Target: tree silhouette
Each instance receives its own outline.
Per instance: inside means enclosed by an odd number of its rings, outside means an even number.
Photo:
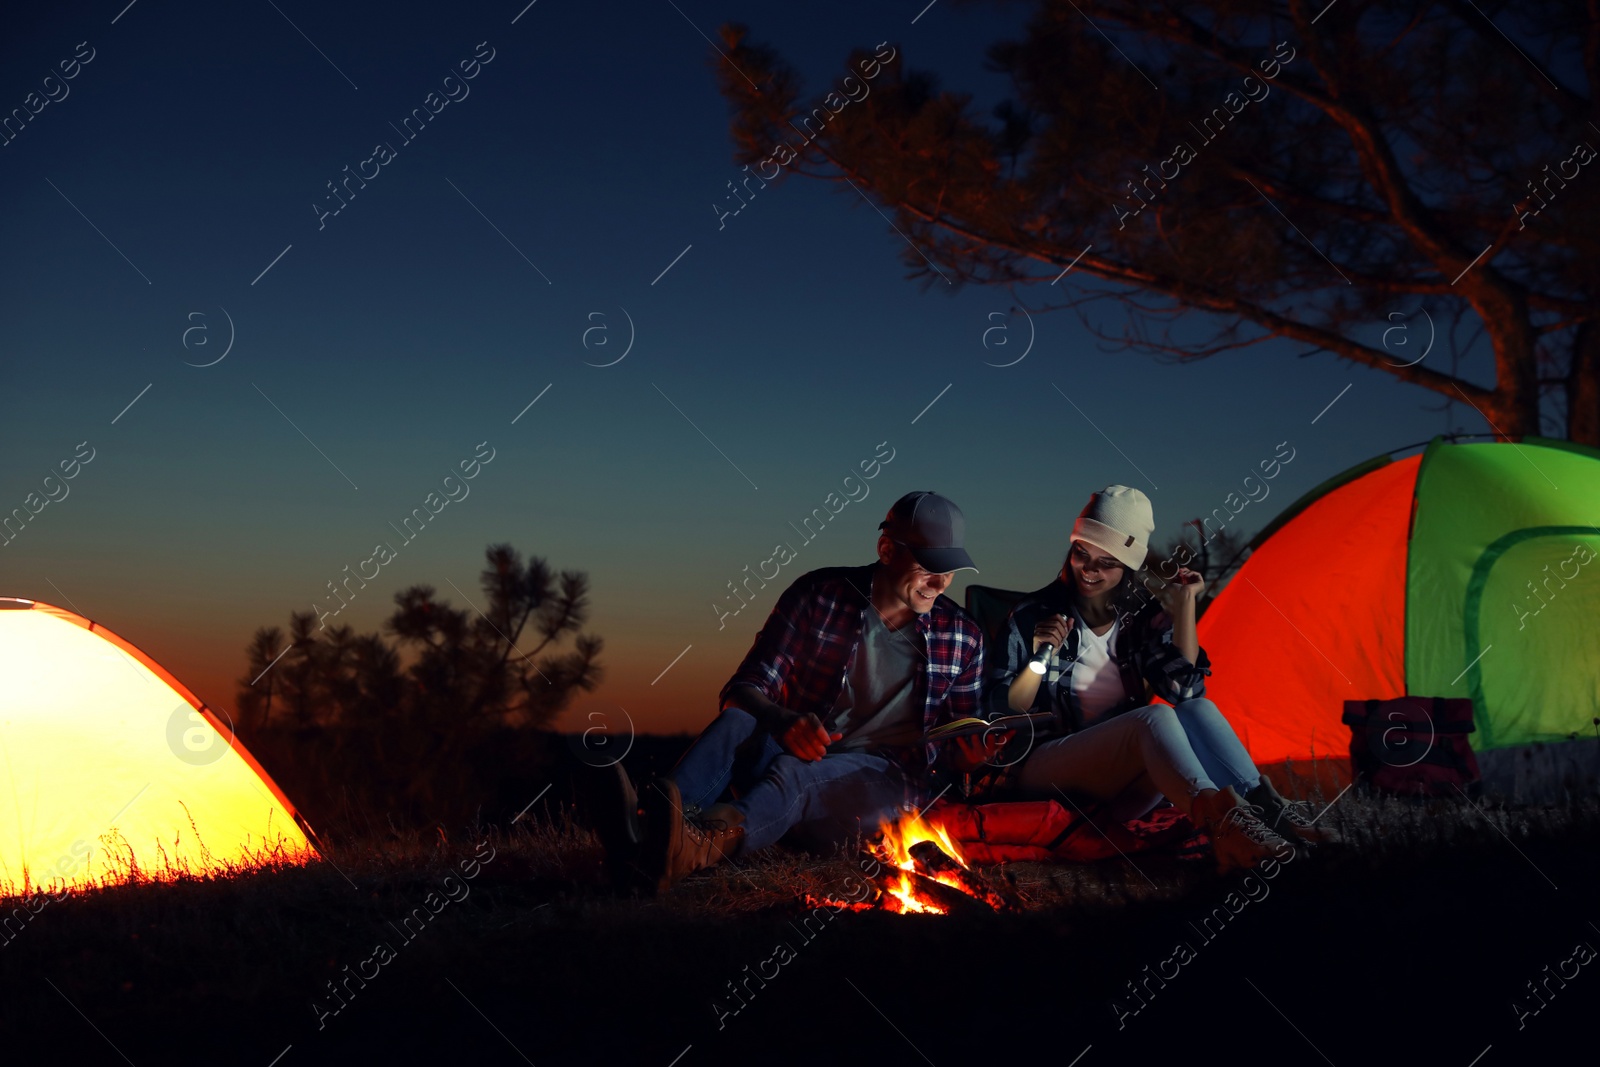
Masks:
[[[1105,341],[1187,362],[1280,336],[1475,405],[1503,438],[1540,433],[1542,397],[1570,439],[1600,446],[1600,273],[1595,272],[1600,166],[1590,165],[1600,141],[1600,22],[1592,5],[1572,0],[1525,6],[1413,0],[1195,0],[1041,0],[1020,38],[987,49],[988,68],[1009,75],[1014,96],[992,111],[998,125],[973,112],[970,94],[939,91],[936,74],[907,70],[896,53],[856,104],[831,92],[816,106],[799,103],[799,78],[772,48],[749,43],[744,25],[723,26],[724,53],[708,57],[730,106],[735,158],[760,179],[781,180],[772,168],[854,186],[886,207],[909,242],[903,262],[928,285],[1059,283],[1050,302],[1029,311],[1071,308]],[[1493,352],[1494,383],[1481,385],[1458,374],[1459,358],[1482,334]],[[1120,336],[1101,334],[1084,309],[1106,299],[1129,311]],[[1426,338],[1419,307],[1437,317],[1439,356],[1419,360]]]
[[[580,691],[592,690],[602,678],[600,637],[581,632],[588,614],[588,577],[577,570],[554,573],[543,558],[524,560],[511,545],[489,545],[480,582],[485,604],[454,608],[429,585],[415,585],[395,593],[395,610],[385,622],[385,634],[357,634],[347,624],[318,631],[314,612],[292,612],[287,636],[277,627],[260,627],[246,648],[247,674],[239,680],[240,727],[253,751],[281,753],[280,766],[327,809],[334,794],[389,811],[398,805],[433,818],[494,786],[477,780],[497,748],[506,748],[511,738],[548,725]]]
[[[524,564],[518,552],[507,543],[489,546],[479,583],[488,601],[487,610],[454,609],[436,600],[434,587],[418,584],[396,594],[397,609],[387,624],[390,631],[419,654],[410,675],[436,711],[456,721],[495,718],[507,725],[543,725],[553,718],[578,690],[592,690],[602,676],[597,658],[603,643],[600,638],[579,633],[587,617],[587,579],[581,572],[563,571],[558,580],[544,560],[536,557]],[[566,634],[574,635],[572,651],[537,658]],[[523,650],[518,642],[527,631],[537,642],[531,650]]]
[[[1165,546],[1151,552],[1151,559],[1164,561],[1157,571],[1158,577],[1175,573],[1175,566],[1187,567],[1201,574],[1206,584],[1206,589],[1197,605],[1199,615],[1203,613],[1246,558],[1250,539],[1232,528],[1210,530],[1198,519],[1186,524],[1183,534],[1166,540]]]
[[[278,627],[260,627],[255,633],[246,650],[247,666],[246,677],[241,679],[236,705],[245,724],[265,727],[272,722],[274,697],[278,694],[278,678],[272,676],[272,668],[282,653],[283,633]]]

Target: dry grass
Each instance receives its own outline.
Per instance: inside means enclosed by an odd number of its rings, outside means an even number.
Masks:
[[[260,869],[142,880],[80,892],[42,908],[0,942],[0,1032],[24,1033],[35,1019],[49,1016],[96,1039],[73,1012],[80,1010],[101,1029],[137,1044],[151,1019],[179,1017],[219,1025],[240,1012],[283,1018],[291,1033],[259,1059],[264,1064],[287,1042],[334,1041],[370,1031],[359,1011],[410,1014],[473,990],[475,1006],[498,1018],[477,996],[503,996],[502,1013],[535,994],[566,1012],[584,1012],[616,982],[615,969],[669,965],[696,1027],[706,1028],[710,996],[792,931],[808,897],[840,895],[855,868],[853,847],[819,856],[780,848],[691,877],[665,898],[619,897],[604,884],[599,843],[567,810],[507,827],[396,829],[365,822],[324,832],[325,859],[303,866],[273,861]],[[1541,879],[1581,886],[1600,851],[1600,803],[1593,798],[1549,807],[1468,806],[1463,800],[1419,804],[1348,793],[1325,815],[1353,844],[1321,852],[1277,884],[1294,886],[1273,914],[1318,914],[1341,903],[1384,896],[1402,884],[1468,885],[1485,900],[1546,891]],[[1005,870],[1029,903],[1024,914],[971,919],[846,914],[820,948],[805,950],[813,968],[846,966],[857,976],[885,951],[925,955],[989,953],[1002,941],[1022,957],[1069,943],[1085,974],[1120,981],[1156,931],[1177,929],[1224,887],[1207,862],[1142,852],[1130,858],[1080,865],[1015,864]],[[400,956],[356,1003],[357,1010],[314,1030],[311,1004],[381,941],[391,942]],[[396,926],[452,878],[471,891],[440,910],[411,942],[401,941]]]
[[[354,893],[383,901],[412,887],[435,886],[488,848],[494,852],[472,883],[495,887],[503,906],[514,909],[524,898],[688,917],[703,912],[725,917],[759,913],[836,893],[856,869],[860,839],[822,856],[779,847],[692,877],[663,899],[621,898],[609,891],[602,874],[600,843],[593,833],[564,808],[547,819],[525,819],[510,828],[471,826],[449,834],[442,828],[379,828],[369,821],[323,833],[323,858],[304,865],[283,850],[265,850],[248,859],[205,874],[158,856],[148,863],[124,851],[101,885],[73,891],[65,902],[82,909],[140,910],[168,896],[217,895],[246,898],[261,894],[288,899]],[[1423,802],[1364,795],[1353,790],[1332,804],[1318,794],[1306,797],[1313,810],[1326,809],[1318,824],[1337,828],[1345,843],[1312,851],[1330,869],[1359,874],[1443,854],[1492,853],[1529,843],[1588,840],[1600,832],[1600,798],[1573,799],[1563,804],[1518,807],[1448,798]],[[1016,863],[1004,868],[1033,908],[1105,908],[1176,898],[1210,877],[1209,862],[1182,862],[1165,853],[1152,852],[1091,864]],[[26,898],[0,896],[0,911],[8,911]]]

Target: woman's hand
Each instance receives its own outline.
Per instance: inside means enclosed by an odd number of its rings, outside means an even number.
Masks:
[[[1036,656],[1044,645],[1050,644],[1059,649],[1065,642],[1074,620],[1058,613],[1041,620],[1036,626],[1032,644],[1032,653]]]
[[[1146,583],[1168,614],[1176,616],[1179,610],[1185,603],[1195,604],[1206,587],[1203,578],[1198,572],[1181,566],[1171,580],[1165,580],[1153,575]]]

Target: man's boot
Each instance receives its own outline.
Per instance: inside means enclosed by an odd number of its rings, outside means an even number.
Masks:
[[[717,827],[726,830],[744,826],[745,814],[732,804],[720,803],[704,810],[700,817],[700,822],[707,827]],[[734,851],[730,849],[729,854]]]
[[[657,778],[646,787],[644,802],[645,833],[641,853],[641,866],[645,877],[656,893],[665,893],[680,879],[693,872],[716,864],[738,850],[744,837],[743,814],[730,805],[718,804],[705,812],[685,811],[677,785],[669,778]]]
[[[624,890],[637,881],[640,848],[644,837],[637,793],[625,769],[618,763],[611,766],[596,768],[589,772],[590,786],[588,804],[591,821],[604,849],[606,870],[613,886]]]
[[[1191,820],[1209,835],[1217,861],[1219,873],[1227,873],[1235,868],[1252,869],[1267,858],[1281,858],[1292,851],[1293,846],[1264,824],[1251,807],[1245,803],[1231,787],[1224,790],[1194,798],[1190,812]]]
[[[1245,794],[1245,801],[1257,811],[1266,826],[1284,838],[1296,838],[1310,844],[1337,842],[1338,834],[1329,827],[1317,827],[1306,815],[1303,806],[1281,796],[1268,776],[1262,773],[1259,785]]]

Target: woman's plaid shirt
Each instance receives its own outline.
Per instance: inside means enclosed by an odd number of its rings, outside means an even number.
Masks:
[[[880,563],[865,566],[824,568],[801,575],[784,592],[740,665],[723,689],[720,698],[726,708],[730,692],[738,686],[751,686],[782,707],[828,721],[843,685],[845,672],[860,641],[866,611],[877,610],[869,603],[873,577]],[[984,639],[978,624],[955,602],[941,594],[928,612],[918,615],[914,624],[899,631],[913,641],[926,666],[918,686],[922,694],[924,732],[951,719],[980,716]],[[919,777],[931,767],[939,752],[936,744],[923,745],[924,765],[904,768]]]
[[[1173,643],[1172,620],[1154,599],[1147,599],[1136,609],[1123,616],[1114,659],[1128,695],[1103,718],[1150,704],[1152,695],[1161,697],[1174,704],[1205,695],[1205,678],[1211,673],[1209,659],[1201,647],[1197,663],[1191,663]],[[1039,621],[1055,613],[1072,616],[1070,588],[1058,579],[1014,606],[1004,629],[1006,656],[993,665],[987,691],[989,718],[1009,713],[1007,696],[1010,685],[1031,659],[1034,628]],[[1069,632],[1065,647],[1051,651],[1046,674],[1030,710],[1054,712],[1066,733],[1082,728],[1082,713],[1068,683],[1078,653],[1079,634],[1076,626]]]

